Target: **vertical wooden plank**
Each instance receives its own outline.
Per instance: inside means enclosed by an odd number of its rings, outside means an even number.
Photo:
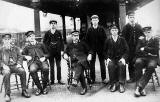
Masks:
[[[60,16],[62,17],[63,31],[63,37],[65,44],[66,42],[66,29],[65,16],[64,15]]]
[[[123,28],[126,23],[126,5],[124,1],[126,0],[123,1],[123,0],[120,2],[119,3],[119,24],[120,30],[121,32]]]
[[[39,10],[34,9],[34,20],[35,32],[36,36],[40,37],[41,36],[40,31],[40,21]]]

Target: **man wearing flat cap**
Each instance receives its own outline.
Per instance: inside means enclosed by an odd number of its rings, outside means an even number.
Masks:
[[[3,82],[4,80],[5,94],[5,100],[6,102],[10,102],[11,101],[10,94],[11,93],[10,86],[10,75],[13,73],[17,73],[20,77],[22,89],[22,96],[27,98],[31,97],[30,96],[27,91],[26,88],[27,90],[26,83],[26,73],[22,65],[23,58],[20,53],[20,49],[14,45],[10,44],[12,43],[11,34],[4,34],[2,37],[2,42],[3,44],[1,48],[0,49],[0,68],[2,71],[2,73],[4,77]]]
[[[58,83],[63,85],[64,84],[61,80],[61,55],[63,54],[64,48],[63,40],[61,32],[57,30],[57,22],[56,20],[52,20],[49,22],[50,26],[50,30],[45,33],[44,37],[43,42],[48,50],[49,54],[49,60],[51,68],[51,74],[50,72],[51,76],[51,84],[53,84],[55,83],[54,80],[55,82],[54,65],[56,61],[57,71],[57,77]]]
[[[85,42],[79,40],[79,31],[74,31],[70,34],[72,34],[72,37],[73,41],[69,44],[67,46],[65,51],[64,52],[64,57],[67,61],[68,59],[68,55],[71,59],[71,65],[73,68],[75,74],[74,75],[73,85],[76,86],[77,86],[77,85],[80,80],[83,90],[79,93],[82,95],[84,95],[87,91],[87,87],[84,75],[84,70],[89,69],[89,65],[88,61],[92,60],[88,58],[90,57],[86,57],[90,54],[92,54],[92,51],[89,51],[89,48]]]
[[[111,34],[106,40],[105,42],[104,49],[104,54],[106,62],[107,66],[108,64],[108,68],[110,83],[110,87],[109,87],[111,92],[115,92],[117,89],[118,88],[120,93],[121,93],[125,92],[125,88],[124,84],[125,86],[126,74],[126,61],[128,57],[128,55],[129,49],[127,44],[124,38],[119,36],[118,33],[119,30],[118,29],[115,25],[113,25],[110,30]]]
[[[136,53],[135,70],[135,75],[137,83],[136,89],[135,92],[135,96],[137,97],[142,96],[146,96],[145,88],[152,76],[152,74],[155,70],[155,69],[157,66],[159,55],[159,40],[155,37],[152,36],[152,28],[149,26],[143,28],[144,36],[143,38],[139,39],[138,45],[137,45],[136,49]],[[145,68],[145,72],[143,73],[142,73],[143,68]]]
[[[48,92],[47,87],[46,89],[49,79],[48,81],[49,75],[48,77],[49,73],[49,68],[47,60],[48,54],[47,49],[46,49],[44,44],[37,42],[35,38],[35,33],[33,31],[29,31],[25,33],[26,37],[27,42],[28,40],[28,45],[26,46],[25,47],[22,52],[22,56],[23,54],[26,60],[27,59],[28,64],[27,62],[28,68],[29,70],[33,80],[38,89],[35,91],[35,95],[37,96],[43,94],[47,94]],[[39,71],[40,69],[43,75],[42,82],[43,80],[43,85],[41,85],[38,75],[37,71]]]
[[[91,56],[92,55],[88,56],[92,58],[90,59],[92,59],[90,63],[91,65],[91,77],[93,81],[94,84],[96,78],[95,73],[95,68],[96,54],[98,54],[98,56],[100,64],[101,75],[102,83],[106,83],[107,82],[106,77],[106,70],[104,60],[103,51],[104,43],[106,39],[106,34],[104,29],[100,26],[99,27],[98,21],[99,23],[99,17],[96,15],[92,15],[91,17],[91,21],[92,25],[88,30],[86,35],[85,40],[88,45],[93,52],[93,55]]]
[[[128,16],[129,22],[124,26],[122,31],[122,35],[125,39],[129,47],[129,56],[128,60],[129,64],[129,72],[130,80],[127,80],[127,82],[134,82],[135,80],[135,75],[134,60],[133,62],[135,55],[135,51],[138,41],[139,37],[143,36],[143,34],[142,27],[138,24],[135,22],[135,13],[132,11],[131,10],[128,14]]]

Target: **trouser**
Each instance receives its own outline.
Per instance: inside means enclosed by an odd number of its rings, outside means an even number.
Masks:
[[[135,55],[135,51],[130,51],[129,58],[128,57],[129,66],[128,67],[130,79],[135,80],[135,69],[134,64],[135,60],[134,62]]]
[[[51,71],[50,72],[51,77],[50,75],[51,83],[54,82],[55,78],[55,74],[54,76],[55,73],[54,68],[54,64],[56,61],[57,71],[57,80],[60,81],[61,79],[61,52],[60,51],[58,52],[51,53],[49,59],[51,69],[50,67]]]
[[[34,61],[31,65],[30,63],[29,70],[30,71],[33,81],[34,81],[36,86],[37,86],[38,89],[42,90],[46,88],[47,86],[47,84],[49,80],[48,77],[49,79],[49,71],[48,62],[46,61],[42,62],[38,61]],[[43,86],[41,85],[38,75],[37,71],[38,71],[41,70],[42,74],[41,72],[42,76],[42,80]]]
[[[110,82],[111,85],[117,83],[117,82],[121,84],[125,84],[126,76],[126,66],[121,62],[115,61],[113,60],[109,62],[108,67],[109,76]]]
[[[156,58],[152,58],[146,57],[147,58],[143,57],[145,58],[137,58],[135,64],[135,76],[137,77],[135,77],[137,81],[137,85],[141,87],[143,90],[149,81],[151,77],[153,72],[154,72],[156,67],[157,67],[157,59]],[[146,69],[144,73],[143,75],[143,68],[147,68]]]
[[[78,81],[80,81],[82,88],[87,88],[87,87],[84,75],[84,70],[85,70],[83,65],[78,63],[79,64],[76,64],[73,68],[74,75],[73,78]]]
[[[100,65],[101,77],[102,80],[106,79],[106,71],[104,59],[103,53],[97,53],[99,58]],[[95,51],[92,55],[92,59],[90,63],[91,69],[90,67],[91,74],[90,72],[91,78],[93,81],[94,82],[96,77],[95,74],[95,65],[96,57],[96,53]]]
[[[22,89],[23,90],[21,91],[26,90],[27,86],[26,88],[26,73],[24,69],[25,68],[19,67],[21,68],[17,68],[16,65],[12,65],[14,66],[9,66],[10,69],[5,70],[7,69],[3,69],[3,71],[2,72],[4,77],[3,82],[4,80],[5,93],[6,95],[10,95],[11,92],[10,87],[10,77],[12,73],[15,73],[19,75],[20,77],[21,85]]]

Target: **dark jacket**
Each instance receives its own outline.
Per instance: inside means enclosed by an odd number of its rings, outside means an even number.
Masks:
[[[97,51],[95,52],[102,53],[103,52],[103,48],[105,40],[106,40],[106,37],[105,30],[101,27],[99,25],[97,29],[95,29],[92,27],[88,29],[85,39],[86,42],[90,48],[91,49],[93,50],[91,51]]]
[[[136,57],[148,57],[146,56],[150,57],[148,56],[157,57],[158,59],[159,55],[159,42],[158,38],[156,38],[152,37],[148,42],[146,39],[146,37],[142,38],[144,39],[139,39],[138,44],[136,48]],[[139,50],[143,47],[144,47],[144,51]]]
[[[125,25],[122,31],[122,35],[125,39],[129,47],[130,51],[131,52],[135,52],[135,49],[138,42],[139,37],[144,35],[143,32],[143,31],[140,25],[139,24],[135,24],[134,28],[133,26],[132,28],[131,23],[130,25],[129,23]]]
[[[64,50],[64,46],[62,36],[60,32],[61,31],[56,30],[54,34],[52,34],[50,30],[46,32],[44,36],[43,42],[48,50],[50,52],[54,51],[58,51],[59,52]]]
[[[32,57],[32,61],[31,59],[29,62],[30,63],[37,59],[38,57],[38,59],[44,57],[48,57],[49,56],[46,48],[44,44],[40,43],[37,42],[35,45],[28,44],[23,50],[22,53],[22,55],[27,55]]]
[[[89,53],[92,54],[92,51],[89,51],[89,47],[88,46],[85,42],[81,41],[76,44],[72,43],[67,45],[66,50],[63,52],[70,56],[72,61],[74,62],[75,61],[86,61],[87,59],[87,57]]]
[[[108,59],[117,60],[121,60],[119,59],[123,58],[127,60],[128,54],[129,49],[127,44],[124,38],[119,36],[118,37],[116,42],[115,43],[112,37],[113,36],[110,36],[106,39],[104,47],[104,53],[105,59],[110,58]]]
[[[0,67],[2,67],[2,64],[9,65],[19,64],[22,65],[23,57],[21,56],[20,49],[18,47],[14,46],[9,50],[10,49],[6,49],[2,47],[0,50]],[[11,62],[10,59],[14,60]]]

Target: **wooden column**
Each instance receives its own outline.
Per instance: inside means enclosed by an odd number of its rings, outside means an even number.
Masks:
[[[126,23],[126,5],[124,1],[122,0],[123,1],[119,2],[119,24],[120,30],[121,32],[123,28]]]
[[[40,21],[39,10],[34,9],[34,23],[35,29],[35,33],[39,38],[41,36],[40,29]]]
[[[74,29],[75,31],[76,29],[76,20],[75,22],[76,18],[74,17],[73,17]]]
[[[87,14],[87,28],[90,28],[91,26],[91,20],[89,16]]]
[[[65,16],[64,15],[60,16],[62,17],[63,31],[63,39],[66,44],[66,27],[65,20]]]

